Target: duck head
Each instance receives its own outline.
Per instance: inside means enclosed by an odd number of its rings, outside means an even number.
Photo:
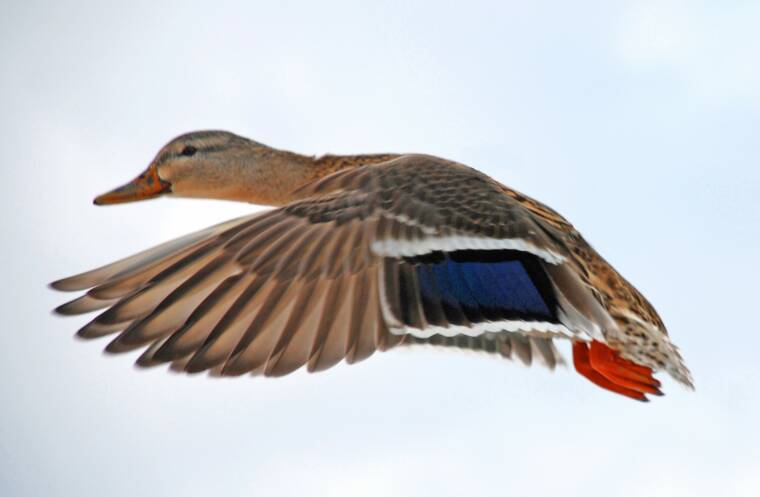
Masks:
[[[174,138],[161,149],[144,172],[128,183],[96,197],[93,202],[97,205],[109,205],[144,200],[166,195],[182,197],[208,198],[245,201],[265,205],[279,205],[286,201],[287,194],[309,179],[311,158],[271,148],[246,138],[224,131],[211,130],[191,132]]]

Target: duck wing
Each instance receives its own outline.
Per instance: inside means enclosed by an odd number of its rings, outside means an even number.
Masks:
[[[305,365],[310,372],[325,369],[345,359],[349,364],[404,342],[495,351],[506,357],[517,356],[527,363],[535,356],[551,367],[562,360],[551,342],[556,337],[589,339],[600,335],[611,321],[588,287],[576,275],[555,226],[507,194],[494,180],[466,166],[425,155],[406,155],[378,165],[337,172],[299,190],[293,204],[238,219],[186,236],[109,265],[53,283],[53,288],[65,291],[87,290],[84,295],[56,309],[60,314],[76,314],[105,309],[77,333],[88,338],[117,334],[105,349],[110,353],[145,348],[137,363],[145,367],[168,362],[177,370],[233,375],[248,373],[279,377]]]

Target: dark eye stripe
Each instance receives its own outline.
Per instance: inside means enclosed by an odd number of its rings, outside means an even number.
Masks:
[[[197,148],[191,145],[186,145],[181,152],[181,155],[186,156],[192,156],[197,152]]]
[[[203,148],[203,152],[206,153],[211,153],[226,150],[230,147],[226,145],[210,145],[212,146],[207,146]]]

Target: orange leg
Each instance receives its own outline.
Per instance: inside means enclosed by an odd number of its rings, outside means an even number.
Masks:
[[[598,386],[622,395],[641,401],[649,401],[643,393],[653,393],[658,394],[659,390],[641,382],[619,377],[621,376],[610,374],[604,374],[597,369],[589,351],[589,347],[587,343],[581,341],[573,342],[573,352],[574,364],[576,371]],[[613,358],[617,355],[607,347],[612,353]],[[593,342],[605,347],[607,346],[598,342]],[[604,362],[599,363],[598,358],[596,364],[608,364]],[[621,358],[617,357],[621,361],[625,361]],[[592,342],[592,352],[594,346]],[[631,363],[633,366],[640,367],[635,365]],[[642,371],[635,370],[639,373]]]
[[[652,377],[652,372],[650,368],[636,364],[619,356],[620,355],[608,346],[597,341],[592,341],[590,347],[590,359],[595,368],[598,365],[615,371],[614,367],[618,365],[617,374],[632,380],[654,385],[655,386],[660,386],[660,382]]]
[[[647,367],[638,365],[619,356],[617,352],[601,342],[593,341],[590,347],[589,359],[592,367],[604,376],[617,384],[645,393],[656,395],[663,395],[659,389],[661,385],[659,381],[653,378],[651,369]]]

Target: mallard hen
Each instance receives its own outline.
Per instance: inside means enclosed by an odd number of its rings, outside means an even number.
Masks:
[[[652,305],[587,243],[568,221],[546,206],[465,165],[428,155],[396,154],[309,157],[275,149],[226,131],[198,131],[176,137],[161,149],[145,172],[128,184],[96,198],[95,205],[113,204],[163,196],[217,198],[273,206],[272,210],[232,220],[91,271],[54,282],[53,289],[87,292],[55,310],[65,316],[106,309],[77,332],[87,338],[117,334],[105,349],[110,353],[145,348],[137,363],[145,367],[169,362],[174,370],[232,375],[248,373],[279,377],[306,365],[309,371],[323,370],[345,359],[348,364],[367,358],[375,351],[416,344],[470,348],[530,362],[534,357],[552,368],[563,360],[554,345],[554,339],[571,339],[575,370],[598,386],[640,401],[661,393],[653,372],[664,370],[682,384],[693,386],[690,374]]]

